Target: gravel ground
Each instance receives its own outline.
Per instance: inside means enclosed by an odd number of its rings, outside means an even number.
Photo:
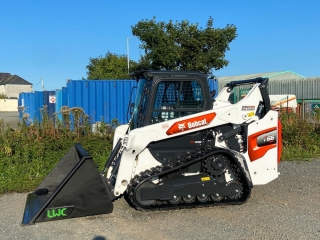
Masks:
[[[320,239],[320,158],[311,162],[281,162],[280,167],[281,176],[267,185],[253,187],[251,197],[246,204],[238,206],[229,206],[179,210],[160,212],[145,213],[136,211],[127,204],[124,199],[117,200],[114,204],[114,210],[112,214],[43,223],[24,227],[20,225],[25,204],[26,194],[9,194],[0,197],[0,239],[90,239],[101,240],[124,239],[236,239]]]

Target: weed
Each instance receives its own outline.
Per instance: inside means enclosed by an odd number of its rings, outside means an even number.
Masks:
[[[22,192],[34,190],[66,153],[75,143],[80,143],[92,156],[97,166],[101,170],[112,149],[113,131],[119,124],[115,118],[110,125],[102,121],[95,125],[94,132],[92,129],[89,118],[81,108],[74,108],[62,107],[60,112],[61,116],[61,121],[57,114],[49,116],[46,106],[41,110],[42,122],[31,121],[28,116],[24,113],[18,129],[14,131],[7,125],[6,129],[3,122],[0,118],[0,194],[11,192]],[[280,120],[282,124],[283,134],[283,145],[282,160],[305,160],[320,155],[320,111],[314,111],[316,112],[304,119],[292,113],[280,113]]]
[[[311,157],[320,156],[320,130],[319,132],[320,115],[311,115],[303,118],[298,115],[291,113],[286,114],[282,113],[280,116],[280,120],[282,124],[282,136],[283,152],[281,158],[283,160],[289,160],[306,159]]]
[[[7,99],[8,97],[6,94],[2,93],[0,93],[0,99]]]
[[[79,108],[71,108],[63,107],[60,112],[62,120],[58,119],[57,115],[49,116],[48,114],[46,105],[41,111],[41,122],[35,121],[30,121],[27,115],[22,115],[24,116],[17,130],[13,131],[10,127],[5,128],[0,120],[0,194],[11,192],[22,192],[34,190],[66,153],[75,143],[79,143],[92,155],[96,165],[101,169],[108,157],[112,147],[113,131],[108,124],[102,123],[103,128],[98,134],[92,132],[88,116]],[[74,121],[72,125],[71,119]]]

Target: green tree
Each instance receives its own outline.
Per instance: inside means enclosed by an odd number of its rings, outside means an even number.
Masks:
[[[130,64],[130,69],[131,73],[133,71],[145,70],[149,70],[152,69],[151,61],[147,57],[147,56],[140,55],[140,58],[137,63],[135,63],[131,66]]]
[[[89,63],[86,67],[88,71],[87,72],[87,79],[91,80],[106,79],[131,79],[130,73],[128,75],[128,70],[127,55],[119,55],[108,52],[104,57],[100,56],[96,58],[90,58]],[[138,62],[131,60],[129,64],[130,68],[130,72],[150,69],[151,66],[149,61],[144,56],[140,56],[140,58]]]
[[[106,53],[105,57],[100,56],[96,58],[91,58],[89,59],[89,63],[86,67],[88,71],[87,72],[87,79],[93,80],[104,79],[130,79],[130,77],[128,73],[127,64],[127,59],[126,55],[119,55],[109,52],[107,53]],[[137,63],[133,61],[130,61],[130,66],[136,66]]]
[[[170,19],[169,23],[161,22],[157,22],[155,17],[151,20],[145,20],[139,21],[136,25],[132,26],[132,31],[133,35],[138,37],[142,43],[140,48],[145,50],[144,62],[149,62],[152,69],[165,70],[187,70],[200,71],[207,74],[212,74],[213,69],[218,70],[228,65],[228,62],[225,58],[225,52],[229,49],[229,45],[237,36],[235,25],[228,25],[224,28],[213,28],[213,20],[210,16],[205,28],[199,28],[199,23],[191,24],[186,20],[173,23]]]

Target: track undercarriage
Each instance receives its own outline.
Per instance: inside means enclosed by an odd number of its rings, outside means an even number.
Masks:
[[[134,177],[132,179],[127,189],[126,200],[137,209],[143,211],[162,210],[178,208],[202,207],[207,206],[227,204],[243,204],[249,197],[251,188],[239,161],[228,151],[215,148],[203,149],[175,160],[164,163],[160,166],[155,167],[142,172]],[[190,174],[184,174],[183,170],[194,164],[201,164],[201,172]]]

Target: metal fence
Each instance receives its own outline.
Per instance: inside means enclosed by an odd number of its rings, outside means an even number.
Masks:
[[[315,77],[313,78],[307,78],[291,79],[277,80],[269,81],[269,84],[268,89],[270,94],[292,94],[296,95],[297,99],[304,100],[309,100],[320,99],[320,77]]]
[[[316,100],[320,99],[320,77],[314,77],[312,78],[301,78],[291,79],[273,80],[271,79],[269,80],[268,89],[269,94],[276,95],[282,95],[291,94],[296,95],[297,99],[302,100]],[[243,86],[239,86],[239,94],[247,93],[250,89],[251,86],[245,85],[241,85]],[[223,81],[219,82],[219,90],[220,92],[227,82]]]

